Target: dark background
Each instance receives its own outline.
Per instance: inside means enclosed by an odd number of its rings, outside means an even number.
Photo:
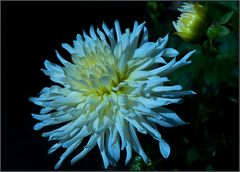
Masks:
[[[147,26],[151,35],[150,38],[154,41],[160,36],[164,36],[168,31],[163,29],[161,34],[155,32],[154,25],[147,11],[147,6],[146,2],[1,2],[1,34],[2,38],[1,79],[2,107],[1,118],[1,160],[2,170],[52,170],[55,165],[64,149],[62,149],[48,156],[47,151],[54,143],[48,142],[46,138],[42,138],[41,133],[46,130],[34,131],[33,127],[36,122],[31,116],[31,113],[38,113],[39,108],[28,101],[28,97],[36,96],[42,88],[54,84],[40,70],[45,59],[58,63],[55,53],[56,48],[66,59],[70,56],[61,48],[61,44],[65,42],[71,44],[77,33],[81,34],[83,29],[88,32],[90,25],[94,25],[95,28],[101,27],[103,20],[111,28],[116,18],[120,21],[121,28],[132,27],[135,20],[139,22],[147,21]],[[210,120],[197,128],[197,133],[194,129],[193,125],[184,126],[179,128],[173,128],[169,129],[161,128],[160,131],[169,143],[171,147],[172,151],[169,159],[159,161],[159,166],[155,165],[155,170],[205,170],[210,163],[217,170],[238,170],[238,125],[237,106],[230,104],[226,99],[224,110],[224,115]],[[89,154],[73,166],[69,166],[71,158],[67,158],[60,169],[63,170],[103,170],[102,159],[97,147],[95,147]],[[180,113],[180,116],[187,121],[193,121],[198,119],[193,116],[195,111],[195,105],[189,108],[188,104],[193,100],[198,102],[198,98],[187,99],[182,105],[170,106],[170,108]],[[147,148],[151,158],[155,160],[161,157],[157,143],[151,137],[139,135],[144,149]],[[182,157],[196,147],[208,158],[202,160],[198,157],[199,161],[195,161],[189,164],[184,161]],[[135,160],[127,166],[124,166],[125,156],[125,151],[121,151],[121,159],[116,168],[108,168],[111,170],[128,170]],[[163,25],[169,20],[171,21],[176,19],[178,12],[169,12],[160,18]],[[209,144],[217,149],[214,156],[205,151],[204,147]],[[215,142],[205,142],[204,137],[204,130],[208,131],[210,136],[214,136]],[[237,97],[238,89],[228,90],[232,96]],[[189,144],[179,138],[187,137],[191,140]],[[221,141],[225,135],[228,142],[224,145]],[[220,95],[224,100],[226,91],[225,89]],[[162,2],[163,6],[168,6],[171,2]],[[180,112],[181,107],[185,114]],[[196,159],[194,155],[189,158]],[[76,152],[82,150],[79,147]]]
[[[121,27],[132,27],[135,20],[143,22],[145,18],[145,3],[115,2],[1,2],[2,32],[2,62],[1,66],[2,80],[2,151],[2,170],[52,170],[60,155],[63,150],[48,156],[47,151],[53,143],[47,141],[47,139],[41,137],[42,131],[34,131],[33,127],[36,121],[31,116],[32,112],[38,113],[36,106],[29,102],[28,98],[32,96],[36,96],[43,87],[53,84],[40,70],[43,66],[44,59],[48,59],[53,62],[58,62],[55,53],[55,49],[59,50],[62,54],[67,53],[62,49],[61,44],[66,42],[71,44],[78,33],[82,34],[82,28],[88,32],[91,23],[96,28],[101,26],[104,20],[109,27],[112,27],[115,19],[119,19]],[[88,154],[88,158],[84,158],[71,168],[69,158],[63,166],[68,166],[67,169],[73,169],[77,170],[82,169],[97,170],[102,169],[102,160],[97,147]]]

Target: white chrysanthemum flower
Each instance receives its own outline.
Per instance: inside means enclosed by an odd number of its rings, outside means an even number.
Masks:
[[[52,153],[60,147],[67,148],[54,168],[58,169],[67,156],[71,153],[80,145],[84,138],[89,136],[88,142],[81,152],[74,157],[70,162],[73,164],[85,156],[91,149],[97,145],[99,147],[105,168],[110,164],[115,166],[120,158],[120,150],[126,149],[126,158],[125,165],[129,162],[132,156],[132,150],[139,154],[146,163],[148,162],[148,157],[142,148],[138,139],[136,130],[141,133],[150,135],[159,142],[160,151],[164,158],[168,157],[170,153],[170,147],[163,139],[157,128],[156,124],[166,127],[173,127],[179,125],[185,124],[174,112],[162,107],[166,105],[179,102],[182,96],[194,94],[194,91],[181,91],[182,87],[180,85],[166,86],[168,80],[167,75],[182,66],[190,63],[192,61],[187,61],[194,51],[191,51],[180,60],[176,62],[177,51],[171,48],[165,48],[168,40],[168,35],[163,38],[159,38],[156,42],[148,42],[148,33],[144,22],[140,25],[135,21],[132,33],[129,28],[122,33],[118,21],[114,21],[115,28],[109,29],[104,22],[102,26],[104,33],[97,28],[97,34],[91,25],[90,32],[90,36],[83,32],[83,37],[77,34],[77,38],[73,43],[73,47],[67,44],[62,45],[71,55],[72,63],[65,60],[56,52],[58,58],[64,66],[62,67],[45,60],[46,69],[42,69],[46,75],[50,76],[51,80],[58,84],[53,86],[44,88],[40,93],[39,97],[29,99],[36,104],[43,107],[39,114],[32,114],[33,118],[41,121],[34,126],[35,131],[47,126],[63,123],[63,126],[52,131],[43,133],[42,137],[49,137],[49,140],[58,140],[58,142],[50,148],[48,153]]]

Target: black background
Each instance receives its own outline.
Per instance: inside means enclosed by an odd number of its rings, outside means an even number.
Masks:
[[[123,27],[132,27],[135,20],[142,22],[145,20],[145,2],[1,2],[2,36],[2,60],[1,58],[2,87],[2,170],[52,170],[62,151],[60,151],[51,155],[47,155],[47,151],[53,143],[47,141],[47,139],[41,137],[42,131],[34,131],[33,127],[36,121],[31,116],[32,112],[38,113],[38,108],[27,100],[30,96],[36,96],[43,87],[52,85],[48,77],[43,74],[40,70],[43,66],[44,59],[48,59],[52,62],[58,62],[54,52],[56,48],[65,58],[68,54],[62,49],[61,44],[65,42],[71,44],[78,33],[82,34],[82,28],[88,32],[91,23],[96,27],[101,27],[103,20],[109,27],[113,27],[114,20],[118,19]],[[96,148],[88,154],[88,158],[84,158],[75,165],[71,167],[68,158],[61,169],[72,169],[79,170],[83,169],[94,170],[102,169],[102,159]]]
[[[52,170],[64,149],[47,156],[47,150],[55,143],[48,142],[46,138],[41,137],[41,133],[48,130],[33,131],[33,127],[36,122],[31,116],[31,113],[39,113],[39,108],[28,101],[29,97],[36,96],[42,88],[53,84],[48,77],[43,74],[40,70],[43,66],[44,60],[48,59],[49,61],[59,63],[54,52],[56,48],[64,58],[68,59],[69,55],[62,49],[61,44],[66,42],[71,44],[78,33],[82,34],[82,28],[88,32],[90,25],[100,28],[104,20],[109,27],[113,27],[114,19],[119,19],[122,30],[128,27],[131,29],[135,20],[139,22],[147,21],[147,26],[151,25],[146,8],[146,2],[1,2],[1,38],[2,45],[1,49],[2,53],[1,57],[1,100],[2,98],[1,113],[1,148],[2,170]],[[238,120],[235,118],[222,118],[216,121],[212,121],[208,128],[212,135],[216,135],[222,131],[228,133],[228,137],[235,141],[230,145],[226,146],[211,162],[220,170],[236,169],[238,165],[238,144],[237,140],[238,134],[236,128]],[[97,147],[96,147],[85,157],[74,165],[70,167],[70,161],[73,155],[66,159],[62,165],[61,170],[103,170],[102,159]],[[193,136],[202,134],[200,127],[198,133],[191,132],[191,125],[175,129],[164,129],[160,131],[164,136],[169,136],[170,145],[173,152],[179,151],[180,154],[184,154],[184,148],[177,144],[180,137],[186,135]],[[177,169],[180,170],[202,170],[209,162],[205,164],[193,164],[193,166],[186,168],[181,162],[184,160],[172,158],[175,154],[161,164],[161,170]],[[145,145],[150,145],[157,149],[154,158],[161,157],[157,143],[150,136],[140,136]],[[111,170],[127,170],[128,166],[124,167],[125,152],[122,150],[119,165],[115,168],[108,168]],[[226,105],[226,117],[230,114],[237,112],[236,107]],[[200,146],[205,147],[201,135],[196,141]],[[186,121],[192,121],[190,115]],[[167,13],[165,20],[171,15]],[[153,33],[151,37],[159,37]],[[81,151],[81,147],[76,151]],[[170,2],[161,2],[167,4]]]

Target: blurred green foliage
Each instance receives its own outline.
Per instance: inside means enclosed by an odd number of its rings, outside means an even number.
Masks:
[[[160,153],[156,151],[154,146],[149,145],[147,153],[152,162],[146,165],[139,156],[135,156],[128,169],[137,171],[148,170],[238,170],[238,148],[239,144],[238,139],[238,110],[239,100],[238,96],[239,70],[239,53],[238,49],[239,45],[239,1],[202,1],[196,2],[208,7],[210,23],[203,36],[196,42],[187,42],[174,35],[175,30],[171,23],[176,20],[180,13],[177,9],[182,4],[179,2],[161,2],[149,1],[146,7],[148,15],[146,20],[150,26],[150,35],[154,35],[156,38],[163,37],[166,33],[170,33],[168,46],[178,50],[180,54],[178,56],[182,57],[191,50],[196,49],[196,53],[191,58],[192,64],[183,67],[170,76],[171,82],[175,84],[181,84],[185,90],[189,89],[195,91],[198,95],[185,97],[184,102],[180,105],[174,105],[170,107],[178,112],[190,125],[171,129],[160,128],[166,133],[165,137],[170,143],[172,150],[170,158],[166,160],[161,157]]]

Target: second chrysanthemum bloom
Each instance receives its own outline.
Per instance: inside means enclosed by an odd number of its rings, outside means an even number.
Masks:
[[[67,148],[54,168],[57,169],[68,155],[74,151],[82,142],[84,138],[89,136],[88,142],[80,153],[75,156],[71,161],[72,164],[84,157],[94,146],[98,145],[103,161],[105,168],[110,164],[115,166],[120,158],[120,150],[126,149],[126,165],[132,157],[132,150],[139,154],[146,163],[148,162],[148,157],[141,146],[137,136],[137,131],[144,134],[149,134],[159,142],[160,151],[164,158],[168,157],[170,153],[170,147],[163,139],[157,128],[157,124],[166,127],[172,127],[185,124],[174,112],[164,107],[166,105],[181,102],[181,96],[195,94],[191,91],[183,91],[180,85],[167,86],[164,84],[170,80],[167,77],[170,73],[182,66],[190,63],[189,58],[195,51],[191,51],[178,61],[176,59],[178,52],[171,48],[166,48],[168,39],[168,35],[163,38],[159,38],[156,42],[149,42],[147,30],[143,23],[139,25],[136,21],[134,24],[133,30],[127,29],[122,34],[118,20],[114,22],[115,28],[109,29],[104,23],[102,26],[103,32],[97,27],[96,33],[93,27],[90,28],[90,36],[83,32],[83,37],[77,34],[77,38],[73,43],[73,47],[67,44],[62,45],[71,55],[72,62],[66,61],[56,52],[58,58],[63,66],[56,65],[46,60],[45,63],[46,69],[42,69],[46,75],[50,76],[51,80],[58,84],[43,89],[38,97],[29,99],[34,103],[42,107],[40,114],[31,114],[34,118],[41,121],[34,126],[35,131],[47,126],[63,123],[61,127],[52,131],[43,133],[42,137],[49,137],[49,140],[58,140],[58,142],[49,149],[49,154],[61,147]]]
[[[204,6],[197,3],[183,3],[181,7],[182,8],[177,9],[181,12],[180,18],[179,16],[177,22],[172,22],[177,32],[174,33],[183,39],[183,40],[188,41],[195,41],[201,37],[206,30],[209,21],[207,13],[207,8]]]

